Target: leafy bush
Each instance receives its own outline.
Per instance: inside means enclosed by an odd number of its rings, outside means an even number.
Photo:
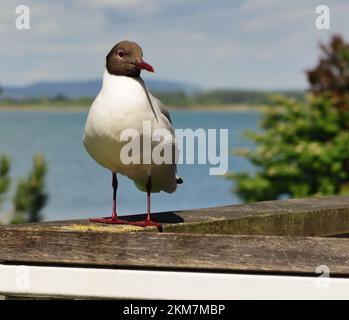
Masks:
[[[8,157],[6,156],[0,156],[0,205],[3,200],[3,195],[7,192],[10,185],[10,179],[9,175],[10,169],[10,161]]]
[[[257,133],[250,132],[249,137],[256,143],[257,147],[255,151],[247,150],[238,150],[238,154],[246,158],[255,165],[257,169],[255,173],[233,173],[229,177],[235,181],[237,194],[245,201],[259,201],[277,199],[284,197],[303,197],[315,195],[349,194],[349,61],[349,45],[336,35],[328,47],[321,45],[324,54],[316,68],[308,72],[311,93],[304,102],[280,96],[273,98],[274,106],[264,116],[262,123],[263,133]]]
[[[255,174],[241,173],[229,175],[236,181],[236,190],[239,196],[246,201],[257,201],[277,199],[283,196],[296,197],[303,197],[313,195],[343,194],[348,192],[349,174],[347,169],[349,161],[349,131],[344,129],[349,120],[349,115],[334,107],[334,103],[330,98],[322,97],[310,97],[306,103],[302,103],[283,97],[274,98],[275,107],[270,109],[265,115],[262,125],[264,130],[261,134],[249,132],[249,137],[255,141],[257,147],[255,151],[247,150],[238,150],[239,154],[250,160],[258,168]]]
[[[320,46],[322,53],[320,60],[315,68],[307,71],[307,74],[311,92],[316,95],[321,95],[326,94],[332,96],[335,102],[336,107],[338,107],[349,110],[349,44],[344,42],[344,40],[339,36],[334,36],[328,45],[321,44]]]
[[[47,166],[45,160],[41,155],[37,155],[34,159],[33,168],[28,177],[19,181],[13,201],[14,207],[14,213],[11,222],[12,223],[38,222],[42,220],[41,211],[47,203],[48,196],[45,190],[45,178],[47,171]]]

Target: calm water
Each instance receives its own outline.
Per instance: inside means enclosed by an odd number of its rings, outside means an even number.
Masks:
[[[87,113],[35,112],[0,112],[0,153],[6,153],[12,157],[12,176],[17,180],[19,176],[26,175],[32,164],[33,155],[39,152],[43,153],[49,165],[49,170],[47,184],[50,200],[44,211],[45,220],[83,218],[110,214],[111,198],[111,174],[105,169],[96,164],[85,151],[82,142],[82,133]],[[184,184],[180,186],[174,194],[159,193],[154,195],[152,205],[153,211],[188,209],[230,204],[239,202],[238,198],[230,191],[233,183],[219,176],[209,176],[207,165],[179,165],[178,174],[184,178]],[[171,114],[176,128],[197,128],[214,129],[225,128],[229,129],[229,144],[231,149],[244,146],[254,147],[243,136],[244,129],[257,129],[261,114],[250,112],[220,112],[178,111]],[[129,214],[145,212],[146,194],[138,191],[131,181],[124,177],[119,177],[118,202],[119,214]],[[244,159],[231,155],[229,161],[229,170],[239,171],[244,170],[253,170],[249,163]],[[4,214],[12,208],[9,201],[0,209]],[[13,191],[7,198],[12,198]]]

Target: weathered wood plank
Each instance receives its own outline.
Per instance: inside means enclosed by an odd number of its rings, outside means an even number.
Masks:
[[[154,220],[163,223],[163,232],[175,232],[198,233],[205,234],[209,233],[218,234],[295,236],[331,236],[343,234],[349,234],[349,196],[332,196],[325,197],[277,201],[271,201],[240,205],[173,212],[153,213]],[[148,228],[144,230],[138,228],[126,226],[114,226],[89,223],[86,219],[72,221],[50,222],[38,224],[23,225],[22,227],[34,230],[90,231],[103,232],[155,231],[158,229]],[[139,220],[144,219],[146,215],[126,216],[130,220]]]
[[[3,228],[0,233],[0,263],[55,265],[75,265],[120,268],[127,268],[193,270],[217,270],[231,272],[238,272],[242,271],[252,273],[268,272],[276,274],[315,274],[316,267],[320,265],[328,266],[332,275],[349,276],[349,240],[332,238],[313,238],[258,236],[205,235],[195,234],[160,233],[135,232],[123,233],[114,233],[63,231],[56,232],[20,229]]]
[[[331,236],[341,234],[349,233],[349,197],[345,196],[330,196],[326,197],[259,202],[251,204],[235,205],[216,208],[209,208],[205,209],[179,212],[179,216],[183,219],[184,223],[170,224],[164,226],[164,231],[169,232],[211,233],[220,234],[253,235],[303,236]]]

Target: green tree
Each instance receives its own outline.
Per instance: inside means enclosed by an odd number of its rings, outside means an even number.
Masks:
[[[334,99],[336,107],[338,107],[349,110],[349,44],[344,42],[344,40],[338,35],[333,37],[328,45],[322,44],[320,46],[322,54],[316,67],[307,71],[307,75],[310,86],[310,91],[316,95],[321,95],[325,94],[329,95]]]
[[[0,156],[0,205],[3,200],[3,195],[7,192],[10,185],[10,179],[9,175],[10,169],[10,161],[8,157],[6,156]]]
[[[304,102],[298,101],[280,96],[273,98],[274,106],[267,111],[263,117],[261,133],[248,132],[249,137],[256,143],[256,150],[237,150],[238,154],[246,158],[257,167],[254,173],[245,172],[229,174],[229,177],[235,181],[235,191],[241,199],[248,202],[278,199],[284,197],[303,197],[315,195],[349,194],[349,110],[348,89],[349,61],[348,46],[338,37],[334,37],[328,47],[321,46],[325,54],[321,59],[319,64],[313,71],[308,71],[311,93]]]
[[[26,179],[21,179],[18,183],[13,201],[14,207],[14,213],[11,222],[12,223],[38,222],[42,220],[41,211],[46,204],[48,199],[48,196],[45,190],[45,179],[47,171],[47,166],[43,156],[37,155],[34,159],[32,170]]]

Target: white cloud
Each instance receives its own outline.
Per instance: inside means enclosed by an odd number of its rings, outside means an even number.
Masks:
[[[151,76],[185,81],[204,86],[219,87],[300,87],[305,86],[304,69],[314,64],[319,53],[317,46],[318,40],[327,40],[330,34],[340,32],[349,38],[349,22],[346,14],[349,10],[349,3],[343,0],[334,0],[330,2],[331,16],[331,28],[330,32],[316,30],[314,26],[316,1],[247,0],[239,4],[233,1],[216,1],[202,0],[199,7],[196,1],[138,0],[78,0],[50,2],[43,0],[25,0],[31,10],[31,28],[28,32],[15,30],[15,5],[23,1],[2,0],[0,4],[0,35],[3,39],[0,57],[1,82],[19,84],[43,80],[80,80],[100,77],[106,53],[118,40],[127,39],[138,41],[143,47],[145,58],[155,66],[157,73]]]
[[[74,4],[82,10],[87,8],[92,9],[99,9],[108,10],[123,11],[132,10],[132,13],[140,15],[145,15],[153,13],[157,11],[161,6],[162,2],[158,0],[109,0],[75,0]]]
[[[241,11],[245,13],[248,12],[260,12],[260,10],[273,10],[275,6],[277,6],[281,4],[285,5],[285,1],[275,0],[262,0],[264,1],[258,0],[248,0],[244,1],[241,7]]]
[[[144,1],[140,0],[78,0],[76,3],[83,6],[88,6],[96,8],[118,8],[116,9],[123,8],[129,8],[141,5],[143,3],[144,5]],[[151,2],[153,1],[147,1],[149,2],[147,3]]]

